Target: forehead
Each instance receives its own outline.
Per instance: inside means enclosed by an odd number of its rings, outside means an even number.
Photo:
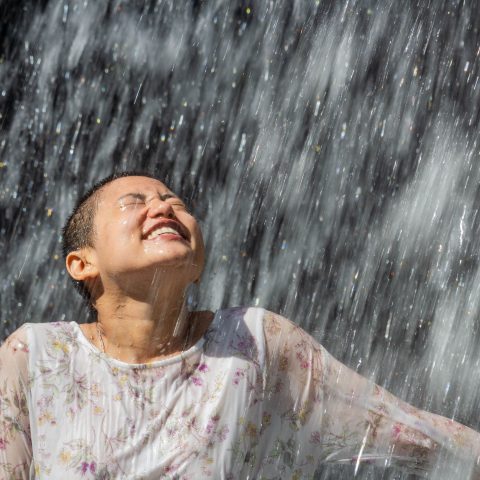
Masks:
[[[130,176],[116,179],[101,188],[101,200],[114,201],[123,195],[131,193],[138,193],[148,195],[148,194],[165,193],[173,193],[167,186],[160,181],[152,178],[139,176]]]

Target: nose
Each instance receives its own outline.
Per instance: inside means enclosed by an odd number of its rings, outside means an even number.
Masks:
[[[159,198],[156,198],[149,201],[148,206],[147,216],[152,217],[163,216],[168,218],[172,218],[175,216],[173,208],[171,204],[166,201]]]

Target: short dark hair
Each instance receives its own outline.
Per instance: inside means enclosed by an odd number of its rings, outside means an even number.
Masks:
[[[75,205],[73,210],[62,229],[62,249],[64,260],[69,253],[87,247],[93,247],[94,235],[94,221],[97,210],[100,189],[118,178],[133,176],[141,176],[163,181],[153,173],[141,171],[124,171],[111,174],[97,182],[87,191],[82,195]],[[82,280],[78,281],[72,278],[76,288],[89,304],[90,308],[93,309],[91,297],[91,293]]]

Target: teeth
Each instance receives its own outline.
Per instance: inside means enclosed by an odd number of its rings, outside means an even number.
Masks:
[[[171,227],[162,227],[153,231],[148,235],[147,240],[153,239],[154,238],[162,234],[168,233],[173,234],[180,235],[178,231]]]

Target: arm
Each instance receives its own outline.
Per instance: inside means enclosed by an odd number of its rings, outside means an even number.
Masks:
[[[0,348],[0,478],[11,479],[28,479],[32,454],[27,399],[28,365],[28,348],[26,340],[26,327],[21,327],[8,338]]]
[[[317,449],[315,457],[321,462],[344,463],[354,464],[355,471],[361,462],[373,463],[384,466],[395,465],[412,473],[422,474],[434,468],[439,460],[446,456],[462,462],[463,468],[475,469],[475,478],[479,478],[478,461],[480,457],[480,434],[449,419],[414,408],[346,367],[328,354],[323,347],[299,327],[280,316],[267,312],[265,319],[265,332],[269,370],[273,382],[279,382],[276,401],[280,409],[293,411],[298,431],[297,440],[299,446],[315,444]]]
[[[327,414],[325,421],[328,433],[333,436],[341,435],[342,429],[347,429],[351,435],[351,441],[346,441],[344,451],[332,452],[327,461],[343,463],[350,462],[357,466],[361,461],[383,464],[393,464],[413,473],[423,473],[431,470],[440,462],[449,459],[449,463],[460,462],[458,466],[462,471],[475,469],[476,474],[475,478],[479,478],[478,461],[480,457],[480,435],[468,427],[441,416],[417,409],[399,399],[346,367],[325,352],[325,410]]]

